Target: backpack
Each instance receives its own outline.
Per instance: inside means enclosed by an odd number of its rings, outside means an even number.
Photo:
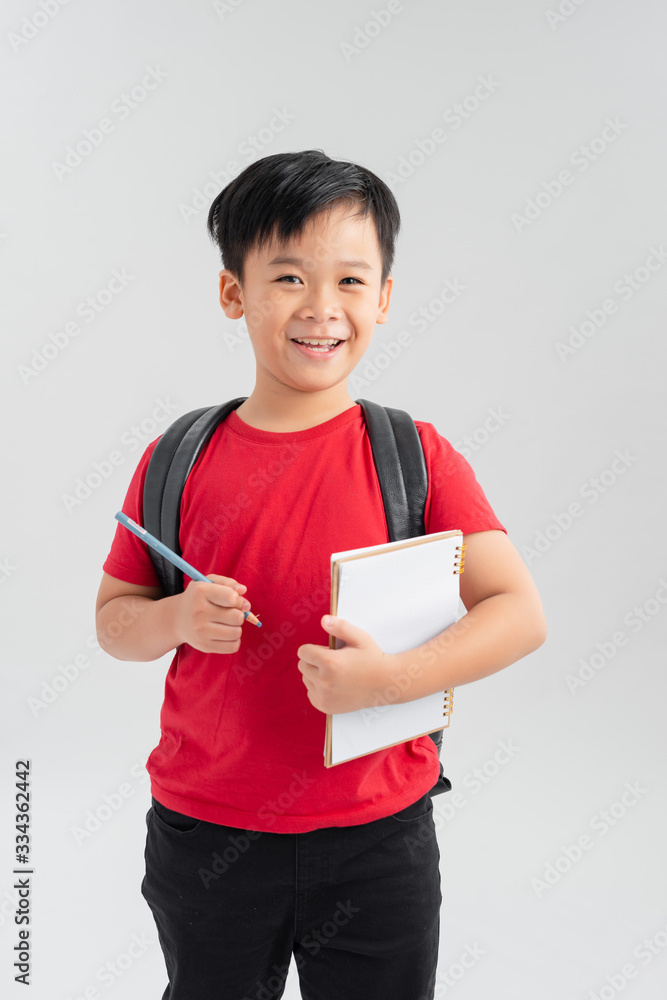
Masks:
[[[390,541],[426,534],[424,513],[428,484],[427,469],[418,431],[413,420],[407,412],[363,399],[354,401],[362,407],[380,485]],[[218,425],[249,397],[239,397],[222,404],[193,410],[177,418],[160,437],[153,451],[147,469],[143,494],[143,527],[179,555],[180,504],[185,483],[202,449]],[[150,557],[166,597],[183,592],[183,573],[150,547]],[[451,782],[445,776],[440,762],[440,774],[429,796],[451,790]],[[440,758],[443,729],[429,735],[436,745]]]

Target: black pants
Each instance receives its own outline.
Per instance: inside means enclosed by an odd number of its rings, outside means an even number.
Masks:
[[[282,996],[292,954],[295,959],[303,1000],[434,1000],[441,906],[440,857],[433,817],[432,799],[428,794],[392,816],[356,826],[326,828],[295,834],[249,831],[190,818],[163,806],[153,798],[147,815],[146,874],[140,887],[155,919],[169,979],[161,1000],[275,1000]]]

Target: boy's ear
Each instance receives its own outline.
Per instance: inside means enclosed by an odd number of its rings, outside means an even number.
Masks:
[[[242,292],[237,280],[229,269],[224,269],[219,272],[219,300],[222,308],[228,318],[233,319],[237,319],[243,316],[244,311],[242,299]]]
[[[381,292],[380,297],[377,316],[376,323],[381,324],[386,322],[388,318],[389,305],[393,283],[393,278],[390,274],[386,280]]]

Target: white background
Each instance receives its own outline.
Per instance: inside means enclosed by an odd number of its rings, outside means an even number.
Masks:
[[[405,409],[464,451],[498,516],[529,566],[543,599],[550,635],[539,651],[487,679],[458,689],[442,756],[454,790],[434,799],[444,895],[436,998],[518,1000],[659,999],[667,976],[664,734],[667,559],[664,535],[666,152],[664,45],[667,17],[661,0],[568,2],[515,0],[460,3],[419,0],[388,6],[263,0],[210,3],[6,0],[2,8],[3,162],[0,219],[3,302],[3,516],[0,537],[3,677],[0,862],[0,980],[6,995],[53,1000],[90,996],[138,1000],[161,997],[167,978],[152,916],[140,893],[149,789],[143,764],[159,738],[159,712],[170,655],[155,663],[126,663],[93,651],[94,602],[122,500],[140,453],[178,414],[252,392],[255,362],[243,321],[227,321],[217,301],[220,260],[204,229],[208,206],[220,189],[258,155],[312,148],[366,165],[390,184],[403,213],[389,323],[378,328],[350,394]],[[24,756],[32,760],[32,987],[14,985],[13,763]],[[63,498],[118,449],[123,460],[83,501],[68,507]],[[59,173],[58,165],[104,117],[115,126],[78,164]],[[120,807],[83,841],[74,832],[125,783],[130,791]],[[151,69],[164,77],[122,114],[117,109]],[[129,966],[122,959],[135,934],[151,943]],[[132,276],[125,288],[105,302],[113,270]],[[76,312],[89,296],[105,305],[91,323]],[[403,329],[413,340],[394,360],[385,350]],[[150,424],[158,399],[175,405],[169,420]],[[424,306],[433,320],[419,333],[409,317]],[[439,300],[447,281],[466,288],[452,303]],[[124,974],[103,981],[98,970],[120,961]],[[300,996],[294,963],[284,996]],[[277,109],[293,117],[279,130],[269,127]],[[574,862],[572,847],[586,834],[590,847]],[[459,959],[475,947],[484,954],[468,968]],[[81,332],[69,339],[61,331],[78,318]],[[36,710],[57,677],[58,695]],[[146,420],[141,447],[129,430]],[[558,174],[568,168],[573,182],[558,189]],[[588,681],[570,689],[586,662]]]

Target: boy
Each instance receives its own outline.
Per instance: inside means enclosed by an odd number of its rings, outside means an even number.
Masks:
[[[245,318],[256,361],[256,388],[215,430],[196,462],[182,496],[180,541],[183,557],[210,577],[207,583],[184,579],[184,593],[163,598],[145,543],[118,525],[99,590],[95,617],[101,646],[119,660],[150,661],[176,649],[166,678],[160,741],[147,760],[151,790],[142,892],[155,918],[170,980],[162,1000],[263,1000],[281,996],[293,953],[303,997],[312,1000],[428,1000],[434,996],[442,894],[430,790],[439,776],[438,750],[428,735],[327,769],[322,762],[326,714],[373,706],[400,676],[411,680],[398,699],[406,701],[474,681],[502,669],[539,647],[547,636],[543,609],[531,576],[491,508],[468,463],[431,424],[416,420],[429,468],[426,532],[461,528],[467,547],[460,594],[468,613],[439,640],[397,656],[385,655],[368,634],[339,618],[328,628],[330,552],[388,542],[384,510],[361,407],[347,392],[347,379],[370,345],[375,324],[388,320],[395,241],[400,223],[398,207],[386,184],[364,167],[311,150],[267,156],[246,168],[212,203],[207,224],[221,251],[220,304],[229,319]],[[144,471],[157,439],[147,447],[132,478],[122,510],[141,524]],[[242,624],[250,599],[262,615],[263,629]],[[329,633],[344,639],[345,647],[329,650]]]

